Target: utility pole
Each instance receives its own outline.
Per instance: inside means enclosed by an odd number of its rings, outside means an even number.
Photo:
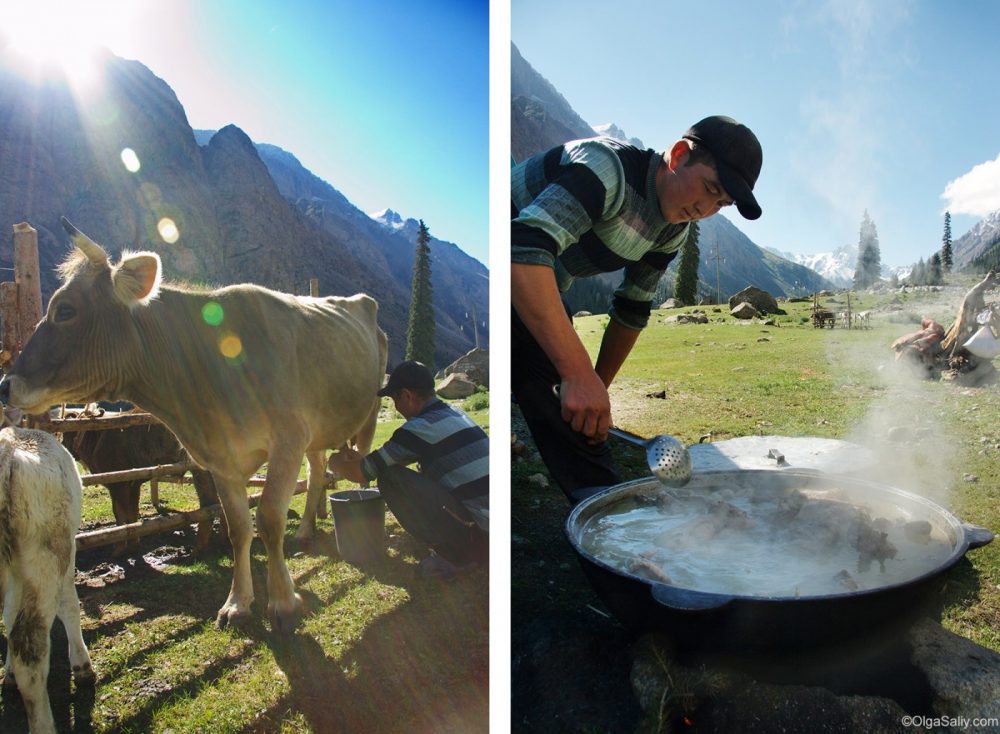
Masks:
[[[707,258],[708,261],[715,260],[716,264],[717,278],[717,304],[721,306],[720,263],[723,259],[721,258],[719,245],[717,245],[715,256]]]
[[[471,304],[472,312],[472,317],[474,332],[475,346],[477,350],[480,346],[479,342],[477,320],[475,303],[474,302]]]

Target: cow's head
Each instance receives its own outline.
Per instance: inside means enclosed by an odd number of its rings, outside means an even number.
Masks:
[[[123,253],[120,261],[112,265],[106,251],[63,218],[61,222],[71,236],[74,248],[60,267],[63,284],[52,296],[45,317],[38,325],[0,386],[0,399],[29,413],[42,413],[50,406],[61,402],[98,400],[113,395],[121,386],[130,366],[142,348],[135,326],[135,311],[144,307],[157,295],[161,276],[161,262],[155,253]]]

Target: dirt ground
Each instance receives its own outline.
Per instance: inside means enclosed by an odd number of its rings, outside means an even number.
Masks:
[[[557,486],[539,487],[529,479],[545,469],[531,448],[530,437],[517,408],[512,409],[512,432],[529,446],[529,459],[512,465],[511,627],[512,677],[511,727],[513,732],[635,733],[643,714],[629,684],[633,639],[607,612],[585,578],[562,528],[571,507]],[[646,475],[644,454],[625,446],[617,456],[627,479]]]

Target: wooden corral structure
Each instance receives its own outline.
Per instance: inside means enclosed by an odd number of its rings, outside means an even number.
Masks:
[[[828,309],[823,308],[819,305],[818,294],[814,294],[813,299],[813,304],[811,317],[814,328],[833,328],[836,323],[836,314]]]
[[[819,294],[813,294],[813,303],[811,317],[814,328],[833,328],[838,324],[847,329],[858,328],[871,328],[871,311],[865,311],[859,312],[852,310],[851,295],[849,291],[846,295],[846,306],[844,311],[835,312],[819,304]]]
[[[0,283],[0,331],[3,339],[0,352],[0,368],[5,372],[15,359],[42,317],[37,232],[27,221],[14,225],[14,281]],[[210,519],[221,514],[221,504],[216,504],[196,510],[176,512],[142,520],[126,525],[79,533],[76,537],[77,550],[82,551],[165,532]],[[160,423],[150,413],[130,412],[125,414],[109,413],[99,417],[71,418],[47,416],[33,416],[25,419],[28,426],[52,433],[110,430]],[[190,462],[173,464],[81,476],[83,485],[88,486],[140,479],[149,480],[152,504],[159,510],[158,482],[168,478],[177,483],[191,484],[193,480],[187,473],[194,465]],[[249,487],[263,487],[265,477],[253,477],[249,483]],[[307,481],[299,480],[294,494],[304,493],[307,488]],[[259,503],[260,496],[258,492],[247,499],[252,509]],[[315,296],[319,286],[314,278],[310,283],[310,293]]]

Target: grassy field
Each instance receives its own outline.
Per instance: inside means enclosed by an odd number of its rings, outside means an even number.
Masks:
[[[647,437],[667,432],[689,443],[750,435],[827,437],[855,441],[871,449],[877,458],[871,476],[925,495],[949,508],[963,520],[1000,532],[1000,385],[970,388],[916,374],[895,362],[889,346],[896,337],[918,329],[921,317],[932,317],[949,326],[971,281],[938,291],[852,295],[852,310],[875,310],[871,329],[814,329],[809,319],[811,303],[782,303],[788,314],[776,317],[774,324],[735,321],[724,308],[705,307],[709,324],[669,324],[668,317],[695,309],[657,310],[611,389],[613,419],[618,426]],[[637,713],[629,713],[628,663],[618,650],[630,644],[584,580],[561,527],[570,507],[557,487],[540,488],[531,478],[546,471],[535,456],[512,467],[512,577],[513,720],[521,722],[520,731],[543,731],[572,708],[575,724],[565,731],[629,731]],[[949,575],[943,623],[947,628],[1000,652],[1000,541],[966,555]],[[558,641],[576,634],[576,646],[571,667],[578,671],[569,684],[534,653],[545,635]],[[614,440],[612,447],[628,477],[648,476],[643,453]],[[589,351],[596,357],[607,316],[577,318],[575,325]],[[822,299],[829,310],[843,311],[846,299],[837,295],[837,303]],[[514,409],[512,423],[520,438],[528,436]],[[534,691],[547,684],[556,692],[544,699]],[[550,701],[562,697],[569,702],[560,708]]]
[[[309,612],[293,635],[274,635],[266,619],[265,556],[259,539],[252,546],[256,623],[248,630],[217,630],[214,616],[228,594],[233,560],[216,527],[214,546],[199,559],[189,554],[194,537],[190,530],[142,539],[138,556],[110,559],[104,549],[79,555],[78,589],[83,611],[83,631],[99,678],[95,691],[70,687],[62,625],[55,624],[53,664],[49,686],[60,732],[310,732],[316,734],[341,731],[430,732],[486,731],[488,719],[488,570],[479,569],[448,582],[418,577],[416,567],[426,551],[387,514],[388,555],[381,565],[363,571],[339,559],[331,520],[318,520],[318,538],[307,547],[294,540],[305,495],[294,497],[285,546],[288,567]],[[84,526],[113,524],[107,490],[97,487],[85,489]],[[0,733],[27,732],[23,708],[16,693],[6,690],[0,708]],[[192,488],[163,484],[160,499],[171,509],[193,509],[198,505]],[[488,394],[477,394],[463,402],[474,419],[488,429]],[[374,445],[380,445],[403,421],[389,406],[383,410]],[[142,516],[156,515],[144,490]]]

